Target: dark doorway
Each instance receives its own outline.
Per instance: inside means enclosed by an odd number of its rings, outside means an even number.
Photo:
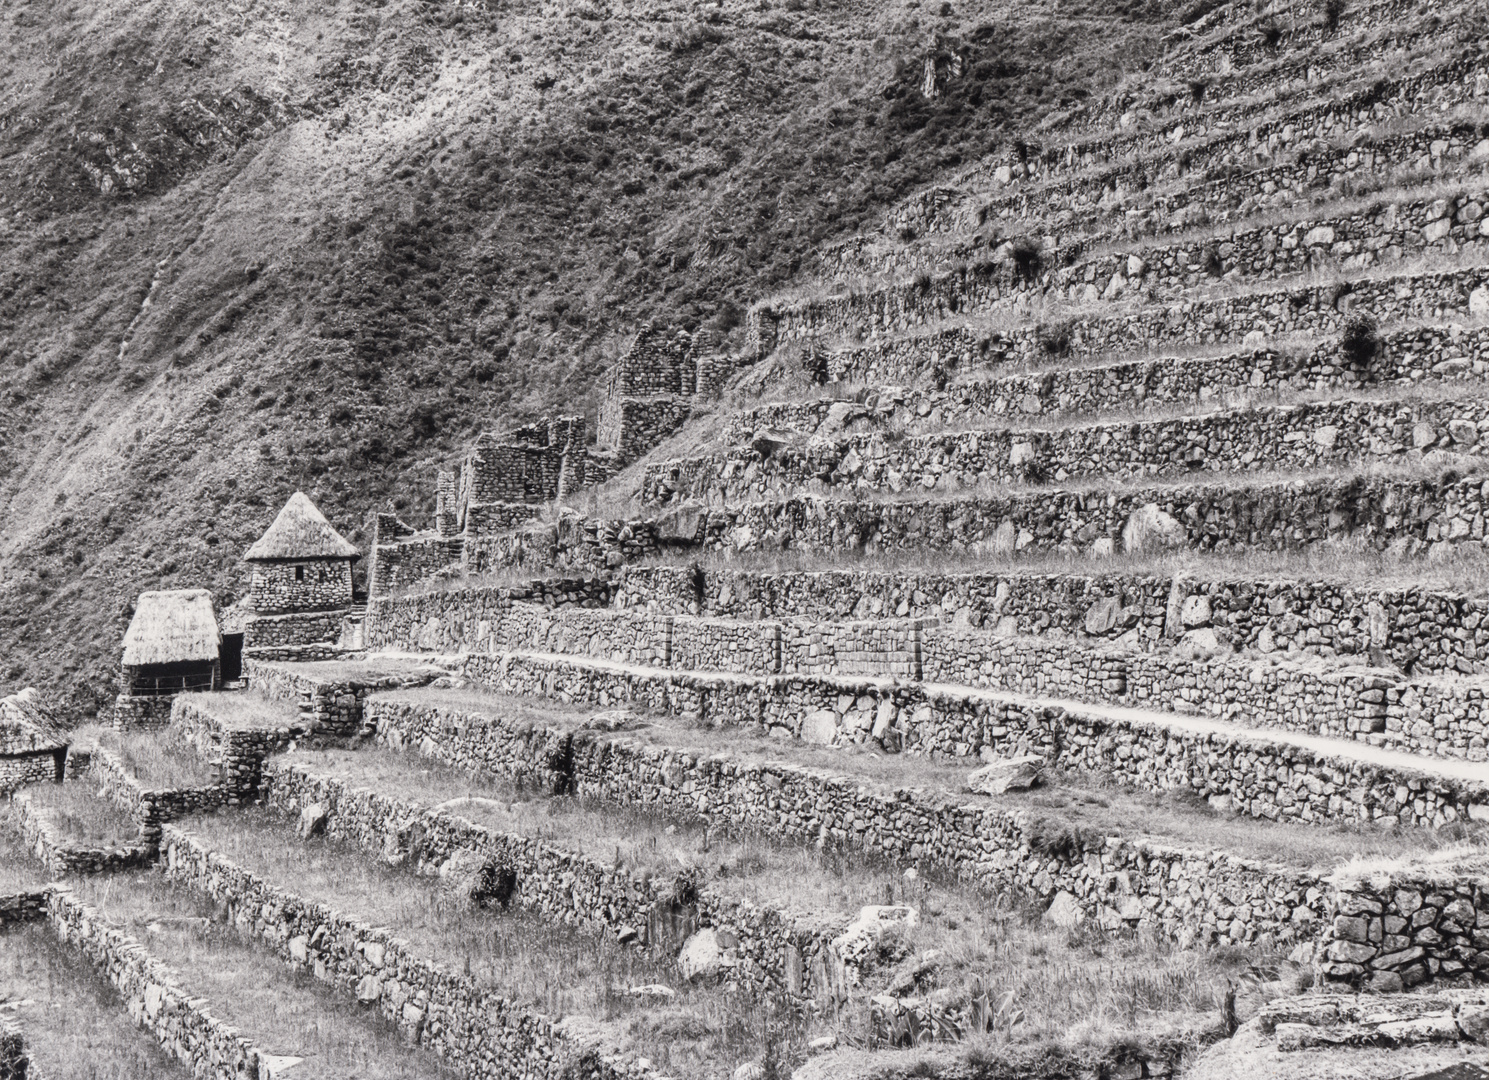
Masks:
[[[239,681],[242,676],[242,654],[244,639],[244,633],[223,634],[220,649],[221,679],[224,684]]]

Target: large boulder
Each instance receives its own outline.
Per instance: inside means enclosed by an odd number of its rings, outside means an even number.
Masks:
[[[820,745],[832,745],[837,735],[837,716],[832,710],[822,709],[808,714],[803,721],[800,736],[802,741]]]
[[[297,827],[297,835],[303,840],[318,835],[323,834],[326,830],[329,814],[328,810],[324,805],[312,803],[303,807],[298,818]]]
[[[688,982],[712,982],[724,976],[738,962],[734,949],[729,946],[728,937],[713,928],[704,928],[691,935],[684,943],[677,960],[680,973]]]
[[[857,969],[877,958],[893,940],[918,924],[918,910],[906,905],[870,905],[862,908],[855,919],[830,945],[831,951],[846,968]]]
[[[978,793],[998,795],[1010,790],[1026,790],[1036,784],[1046,763],[1044,759],[1036,755],[1023,755],[1004,759],[996,759],[971,773],[967,781],[968,790]]]
[[[441,894],[458,905],[466,907],[485,906],[494,900],[505,904],[516,887],[515,873],[509,868],[502,867],[489,855],[467,849],[460,849],[438,866],[439,887]]]
[[[1067,891],[1060,891],[1053,899],[1043,916],[1044,920],[1059,928],[1070,930],[1077,928],[1085,921],[1086,913],[1074,895]]]
[[[1123,551],[1129,554],[1149,554],[1165,552],[1184,546],[1187,537],[1184,529],[1176,519],[1164,512],[1155,504],[1150,503],[1139,508],[1129,517],[1122,530]]]

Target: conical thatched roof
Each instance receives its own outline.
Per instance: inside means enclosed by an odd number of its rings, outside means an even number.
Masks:
[[[144,592],[139,596],[135,612],[124,638],[123,665],[131,666],[215,660],[219,657],[220,637],[210,593],[204,589]]]
[[[337,532],[303,492],[295,492],[265,534],[249,548],[244,557],[245,561],[320,558],[359,558],[359,552]]]

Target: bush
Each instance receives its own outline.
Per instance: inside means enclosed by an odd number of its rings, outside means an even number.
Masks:
[[[1369,364],[1379,353],[1383,344],[1379,333],[1377,320],[1367,313],[1357,312],[1351,314],[1345,322],[1340,341],[1340,349],[1352,366],[1363,366]]]
[[[1331,31],[1336,31],[1346,7],[1345,0],[1325,0],[1323,13],[1325,27]]]
[[[1010,252],[1016,281],[1033,282],[1042,271],[1044,262],[1042,250],[1034,240],[1026,237],[1014,242]]]

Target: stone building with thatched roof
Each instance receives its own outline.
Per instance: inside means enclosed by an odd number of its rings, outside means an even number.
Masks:
[[[134,614],[124,638],[121,689],[129,697],[163,697],[190,690],[216,690],[220,681],[220,634],[210,592],[201,589],[144,592],[139,596]]]
[[[304,492],[294,493],[266,532],[245,552],[244,559],[253,569],[247,604],[253,614],[246,624],[244,645],[248,649],[272,647],[295,647],[338,639],[342,618],[353,606],[352,566],[361,553],[336,531]]]
[[[68,745],[60,724],[34,688],[28,688],[0,699],[0,794],[8,794],[24,784],[62,780],[64,772]]]

